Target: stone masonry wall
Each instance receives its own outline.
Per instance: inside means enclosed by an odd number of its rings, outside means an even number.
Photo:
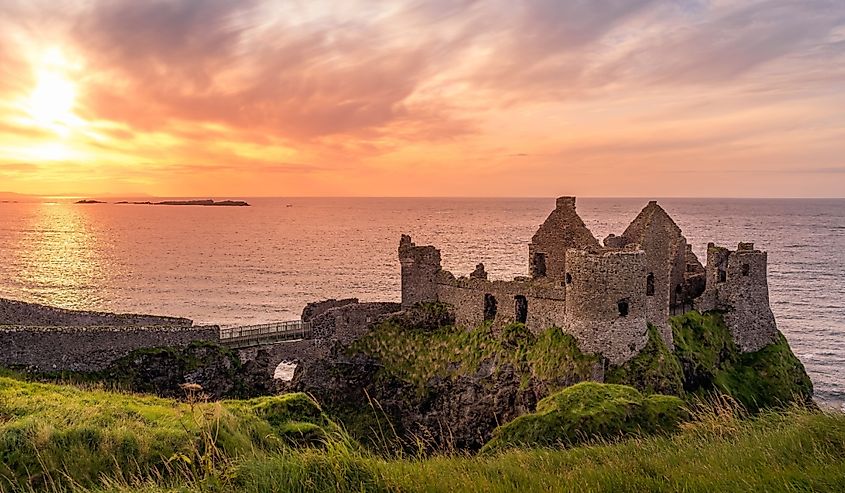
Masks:
[[[441,270],[441,262],[440,251],[432,246],[416,246],[411,240],[410,236],[402,235],[399,248],[399,256],[401,267],[401,303],[403,310],[417,303],[436,301],[437,297],[436,284],[436,279]]]
[[[645,300],[646,274],[646,259],[642,250],[593,253],[572,249],[567,252],[567,270],[571,275],[571,283],[566,284],[566,321],[564,330],[576,338],[582,351],[603,354],[612,364],[621,364],[637,354],[647,343],[647,308]]]
[[[344,342],[350,342],[364,334],[372,324],[380,320],[383,316],[400,311],[402,307],[399,303],[385,302],[369,302],[365,303],[354,303],[333,307],[310,319],[314,339],[332,339]]]
[[[553,326],[563,327],[565,308],[565,289],[558,283],[546,279],[506,281],[491,281],[475,278],[455,278],[447,273],[438,281],[438,296],[439,300],[452,306],[456,319],[456,324],[463,327],[476,327],[485,322],[485,307],[492,302],[496,304],[495,314],[490,321],[495,330],[517,321],[517,296],[523,296],[527,304],[525,325],[531,331],[537,333]]]
[[[656,201],[650,201],[624,232],[621,237],[626,245],[635,243],[645,252],[646,270],[646,278],[651,274],[653,279],[654,293],[646,294],[647,320],[658,328],[664,341],[668,347],[672,347],[673,342],[671,329],[668,322],[670,307],[683,298],[686,246],[686,241],[680,229]]]
[[[566,252],[569,248],[590,249],[598,249],[600,245],[577,213],[575,206],[575,197],[559,197],[556,203],[556,207],[534,235],[529,246],[529,270],[532,277],[537,278],[546,276],[554,280],[562,281],[566,272],[565,267]]]
[[[777,341],[777,331],[776,322],[769,303],[767,276],[767,253],[754,249],[753,243],[740,243],[736,252],[710,243],[708,247],[708,257],[706,270],[707,287],[699,305],[700,309],[716,309],[725,311],[724,319],[733,336],[735,342],[743,352],[752,352]]]
[[[59,371],[79,371],[86,372],[103,370],[112,362],[137,349],[170,346],[185,346],[195,341],[218,341],[219,334],[217,326],[201,326],[188,328],[180,326],[131,327],[119,326],[73,327],[15,327],[5,326],[0,328],[0,365],[5,367],[20,366],[26,369],[42,372]]]
[[[73,327],[90,326],[152,326],[189,327],[194,324],[190,319],[181,318],[132,314],[117,314],[101,312],[69,310],[37,304],[0,298],[0,325],[31,326]]]
[[[359,303],[358,298],[348,298],[339,300],[335,299],[330,299],[317,302],[308,303],[302,312],[301,319],[303,322],[307,322],[331,309],[353,304]]]

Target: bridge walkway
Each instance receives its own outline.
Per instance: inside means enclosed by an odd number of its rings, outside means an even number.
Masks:
[[[238,349],[282,342],[312,338],[312,332],[310,323],[299,320],[294,320],[255,325],[221,328],[219,334],[220,344],[234,349]]]

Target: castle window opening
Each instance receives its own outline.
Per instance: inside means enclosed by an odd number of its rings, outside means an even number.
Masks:
[[[522,295],[515,295],[515,318],[516,322],[525,324],[527,322],[528,310],[528,301],[526,297]]]
[[[742,265],[742,275],[745,276],[749,276],[750,271],[750,267],[748,263]]]
[[[650,272],[647,276],[646,281],[646,295],[649,296],[654,296],[655,292],[655,287],[654,274]]]
[[[484,295],[484,314],[483,314],[485,322],[493,321],[495,319],[497,311],[497,301],[494,295],[488,293]]]
[[[726,276],[727,278],[726,271],[723,269],[719,269],[718,272],[717,282],[722,283],[726,282]]]
[[[546,277],[546,257],[545,253],[539,252],[535,252],[533,258],[533,277]]]
[[[627,300],[621,300],[617,302],[617,306],[619,314],[619,316],[626,317],[629,313],[629,304]]]
[[[566,273],[565,276],[565,280],[566,284],[571,284],[572,282],[572,276],[570,273]]]

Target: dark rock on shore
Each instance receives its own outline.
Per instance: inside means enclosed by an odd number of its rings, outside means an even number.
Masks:
[[[163,205],[186,206],[247,206],[251,205],[244,201],[231,201],[233,200],[216,201],[209,199],[207,200],[186,200],[164,201],[154,203],[151,205]]]

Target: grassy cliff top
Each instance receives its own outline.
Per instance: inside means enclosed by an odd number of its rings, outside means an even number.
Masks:
[[[729,407],[717,406],[698,414],[674,435],[601,443],[564,450],[515,448],[505,452],[482,456],[442,455],[411,459],[382,459],[328,436],[320,447],[291,447],[271,438],[283,424],[318,425],[324,420],[314,402],[299,394],[255,400],[229,401],[213,407],[225,429],[203,441],[203,429],[215,429],[192,412],[190,405],[176,401],[69,387],[27,383],[3,377],[0,382],[0,458],[4,468],[0,491],[64,491],[165,492],[212,491],[265,492],[308,491],[409,491],[519,491],[523,492],[568,491],[841,491],[845,481],[845,416],[794,408],[743,418]],[[140,460],[154,449],[167,454],[166,445],[187,452],[185,457],[169,455],[167,465],[154,470]],[[191,447],[178,448],[197,437],[199,456],[190,455]],[[543,405],[545,411],[560,405],[556,397]],[[10,471],[12,464],[27,464],[27,470]]]

